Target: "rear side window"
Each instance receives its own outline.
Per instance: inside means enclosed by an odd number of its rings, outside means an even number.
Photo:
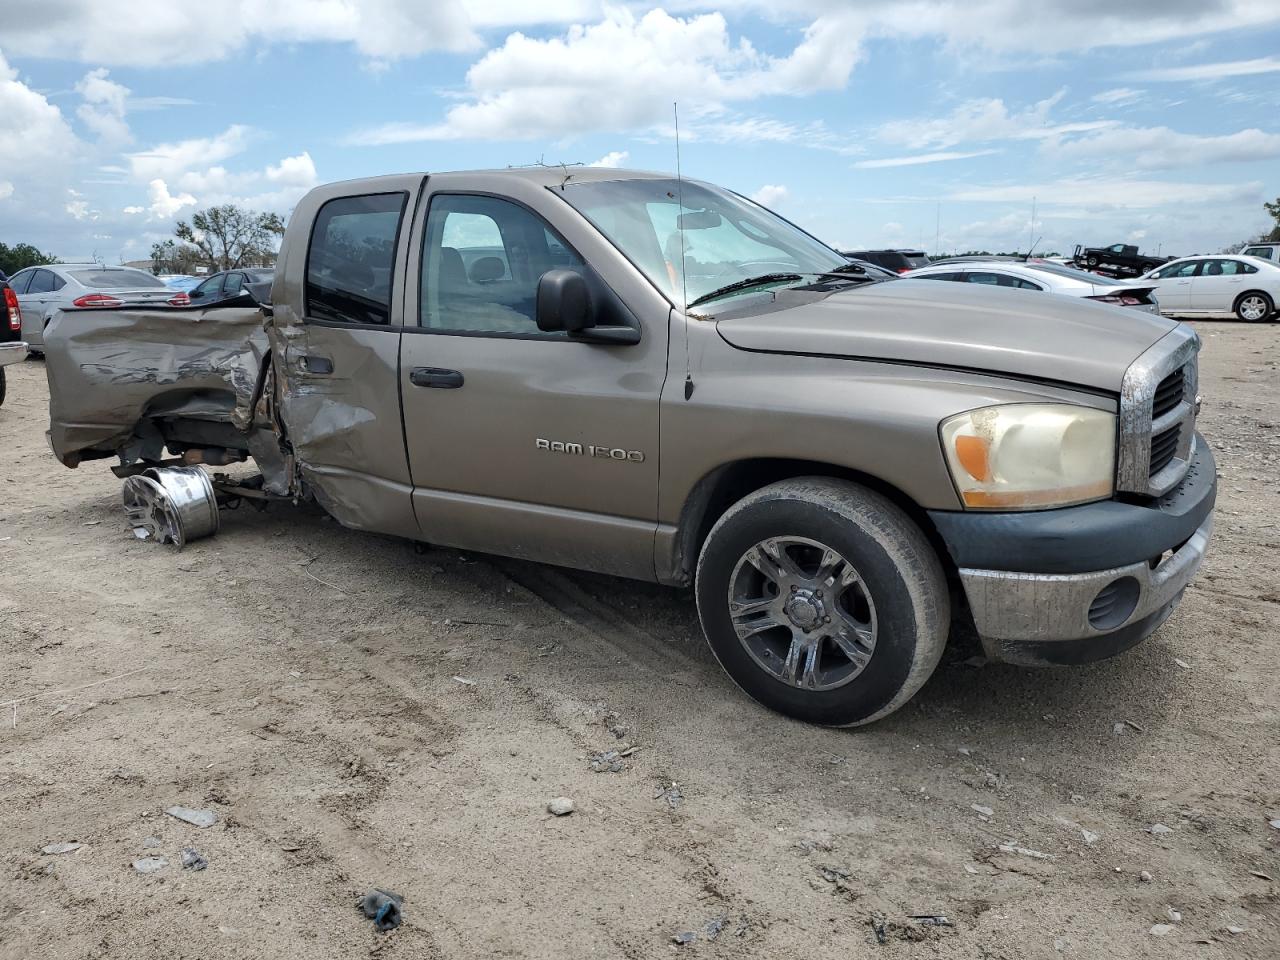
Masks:
[[[27,290],[28,293],[33,294],[51,292],[65,284],[49,270],[36,270]]]
[[[1270,247],[1256,247],[1246,249],[1243,254],[1258,257],[1265,259],[1276,259],[1276,248]]]
[[[910,277],[913,279],[925,279],[951,281],[959,281],[963,279],[962,274],[955,272],[949,272],[945,273],[933,273]]]
[[[358,324],[388,325],[391,320],[391,296],[396,247],[407,195],[402,192],[340,198],[326,202],[320,209],[313,227],[308,255],[305,311],[309,319]]]

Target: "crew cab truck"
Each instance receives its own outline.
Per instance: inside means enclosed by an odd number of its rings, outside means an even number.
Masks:
[[[427,542],[693,588],[709,645],[731,678],[759,703],[821,725],[865,724],[902,706],[935,670],[954,618],[972,621],[990,658],[1021,663],[1074,664],[1116,654],[1152,633],[1172,612],[1207,549],[1216,484],[1213,455],[1196,430],[1198,337],[1184,325],[1127,309],[1016,290],[894,279],[855,264],[760,206],[712,185],[655,174],[586,168],[386,176],[318,187],[299,203],[288,226],[270,290],[210,308],[74,310],[55,315],[48,332],[52,450],[65,465],[118,456],[135,533],[149,539],[181,539],[186,522],[207,533],[210,497],[312,498],[344,525]],[[253,458],[262,476],[242,481],[192,466]]]
[[[1119,277],[1139,276],[1168,262],[1174,258],[1142,256],[1136,245],[1118,243],[1107,247],[1097,248],[1089,248],[1076,245],[1072,259],[1078,266]]]

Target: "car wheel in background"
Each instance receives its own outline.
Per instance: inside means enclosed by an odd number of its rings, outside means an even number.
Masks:
[[[941,657],[950,626],[949,597],[941,564],[927,539],[905,512],[883,496],[851,482],[822,478],[806,478],[772,484],[736,503],[715,525],[701,550],[696,577],[697,606],[709,645],[723,668],[741,689],[761,704],[797,719],[826,726],[852,726],[870,722],[897,710],[927,681]]]
[[[1089,256],[1086,260],[1087,265],[1091,268],[1097,267],[1099,262],[1098,258],[1095,256]]]
[[[1239,320],[1247,322],[1259,322],[1268,319],[1275,310],[1274,303],[1266,293],[1259,291],[1251,291],[1242,295],[1237,301],[1235,307],[1235,314]]]

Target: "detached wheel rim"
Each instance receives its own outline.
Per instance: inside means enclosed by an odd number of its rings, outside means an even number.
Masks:
[[[859,677],[873,656],[877,637],[876,609],[869,590],[855,567],[836,550],[815,540],[798,537],[780,537],[763,540],[742,554],[731,576],[727,600],[731,622],[741,644],[758,666],[779,681],[807,692],[837,689]]]
[[[1263,319],[1267,312],[1267,303],[1261,296],[1249,296],[1240,301],[1239,312],[1243,318],[1250,321],[1254,321]]]

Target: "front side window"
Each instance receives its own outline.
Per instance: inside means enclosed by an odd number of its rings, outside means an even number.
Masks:
[[[845,257],[766,209],[729,192],[701,183],[658,178],[572,182],[551,191],[582,214],[675,305],[689,304],[732,283],[771,274],[798,274],[806,278],[848,265]]]
[[[191,296],[199,298],[215,296],[219,291],[223,280],[222,276],[215,276],[199,284],[192,292]]]
[[[23,294],[27,293],[29,284],[35,272],[35,270],[21,270],[13,276],[9,282],[10,286],[16,294]]]
[[[1162,268],[1152,275],[1153,279],[1185,278],[1193,276],[1200,265],[1200,261],[1189,261],[1182,263],[1174,263]]]
[[[427,219],[421,271],[420,323],[423,328],[440,333],[564,337],[562,333],[542,333],[537,327],[535,314],[538,280],[551,269],[585,270],[584,262],[536,215],[521,205],[493,197],[443,194],[433,197]]]
[[[397,239],[407,197],[403,192],[341,198],[328,201],[320,208],[313,226],[307,263],[306,314],[308,319],[356,324],[389,325],[391,321],[391,298]]]

